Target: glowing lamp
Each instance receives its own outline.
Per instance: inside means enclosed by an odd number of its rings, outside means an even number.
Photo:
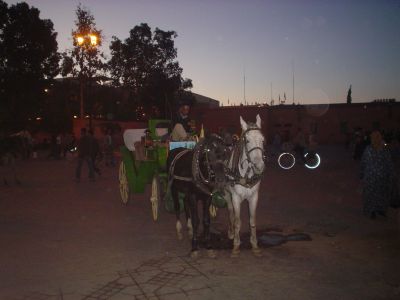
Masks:
[[[76,39],[78,44],[81,45],[84,43],[84,38],[81,36],[77,36],[77,38]]]
[[[92,46],[96,46],[97,44],[97,36],[93,35],[89,35],[91,44]]]

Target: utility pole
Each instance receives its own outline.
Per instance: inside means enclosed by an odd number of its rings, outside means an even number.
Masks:
[[[271,101],[273,101],[273,97],[272,86],[272,81],[270,85],[271,89],[270,88],[271,96]]]
[[[292,85],[293,89],[293,93],[292,95],[293,99],[292,97],[293,102],[293,106],[295,103],[295,99],[294,101],[295,97],[295,92],[294,87],[295,83],[294,70],[294,60],[292,60],[292,71],[293,87]]]
[[[246,81],[245,72],[245,68],[244,71],[244,75],[243,73],[244,77],[243,75],[244,83],[244,103],[246,103]]]

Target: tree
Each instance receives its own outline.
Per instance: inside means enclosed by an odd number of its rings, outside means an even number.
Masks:
[[[6,3],[1,0],[0,1],[0,96],[1,94],[4,98],[4,85],[6,66],[6,56],[4,42],[4,31],[5,27],[8,22],[8,7]]]
[[[57,75],[59,70],[58,65],[59,60],[58,47],[56,39],[57,34],[53,28],[53,23],[47,19],[40,19],[40,11],[23,2],[8,7],[4,2],[0,0],[0,91],[1,95],[0,110],[2,114],[1,119],[7,122],[20,122],[22,127],[28,120],[28,118],[37,116],[43,111],[45,96],[44,89],[48,82]]]
[[[182,70],[177,60],[177,50],[174,44],[174,40],[177,36],[176,31],[164,31],[158,28],[152,31],[148,24],[143,23],[130,30],[130,36],[123,42],[114,36],[110,46],[111,54],[111,58],[109,62],[109,69],[114,85],[128,87],[130,92],[130,100],[127,108],[133,113],[138,110],[144,111],[144,114],[156,116],[165,116],[173,103],[178,97],[188,97],[187,93],[182,92],[192,87],[191,79],[182,79]]]
[[[351,93],[352,95],[352,91],[351,88],[352,90],[352,85],[350,85],[347,95],[347,104],[351,104],[352,102],[352,98]]]
[[[104,59],[104,55],[100,49],[102,42],[102,30],[97,29],[94,17],[88,9],[84,8],[79,4],[76,11],[75,29],[71,33],[73,40],[73,48],[63,53],[62,74],[64,77],[70,75],[79,79],[80,83],[81,111],[81,114],[89,110],[91,113],[93,103],[85,103],[87,107],[83,107],[83,93],[89,83],[98,76],[102,76],[105,66]]]

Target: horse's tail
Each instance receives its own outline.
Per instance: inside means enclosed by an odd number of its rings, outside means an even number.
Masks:
[[[177,158],[177,156],[182,152],[177,149],[169,152],[167,159],[167,181],[167,191],[171,196],[173,203],[174,209],[177,219],[179,219],[180,210],[179,195],[178,190],[177,190],[174,185],[175,177],[174,171],[175,173],[175,166]]]

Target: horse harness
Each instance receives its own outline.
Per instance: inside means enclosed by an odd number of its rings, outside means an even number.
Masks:
[[[261,181],[265,168],[260,173],[255,169],[258,169],[252,161],[251,162],[250,153],[256,150],[261,150],[263,159],[265,161],[264,149],[261,147],[255,147],[249,150],[246,145],[247,143],[246,134],[251,131],[256,130],[262,134],[260,129],[254,124],[248,124],[251,126],[242,133],[239,140],[233,148],[233,152],[230,159],[231,165],[227,164],[226,171],[228,180],[232,186],[238,184],[243,186],[247,188],[251,188]],[[243,177],[240,173],[239,166],[243,168],[243,163],[247,161],[248,162],[248,166]],[[244,155],[245,154],[246,158],[240,162],[240,158]],[[253,171],[253,176],[249,177],[250,171]]]
[[[188,182],[193,182],[196,186],[198,188],[204,193],[212,197],[212,193],[207,186],[207,184],[210,184],[212,171],[207,155],[206,164],[208,172],[208,178],[206,179],[200,169],[200,154],[204,147],[202,140],[201,142],[197,143],[193,150],[188,149],[183,150],[176,155],[171,163],[169,171],[169,178],[168,182],[169,188],[172,184],[173,180],[178,180]],[[191,169],[192,169],[192,177],[187,177],[175,175],[174,173],[176,162],[187,153],[191,152],[193,151],[193,157]]]

